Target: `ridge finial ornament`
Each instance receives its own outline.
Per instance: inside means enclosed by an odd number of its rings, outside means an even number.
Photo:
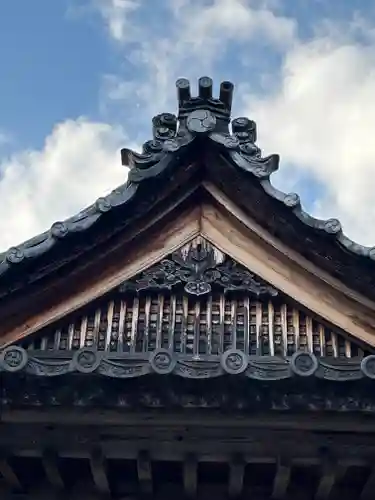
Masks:
[[[151,177],[156,177],[167,168],[171,168],[177,161],[181,162],[183,151],[187,154],[194,153],[192,149],[196,139],[202,138],[209,143],[213,143],[241,169],[261,179],[266,179],[279,168],[279,156],[274,154],[264,158],[256,143],[257,135],[256,124],[253,120],[243,117],[233,119],[230,127],[231,114],[234,86],[232,82],[227,81],[221,82],[219,97],[213,97],[213,80],[207,76],[203,76],[198,81],[198,95],[192,96],[190,82],[184,78],[178,79],[176,83],[178,100],[178,114],[162,113],[155,116],[152,121],[153,139],[145,142],[142,149],[142,153],[137,153],[127,149],[121,151],[123,165],[130,167],[128,179],[132,184],[137,184]]]

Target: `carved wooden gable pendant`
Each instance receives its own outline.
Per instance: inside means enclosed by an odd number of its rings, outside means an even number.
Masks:
[[[20,344],[31,357],[28,362],[28,372],[39,374],[53,374],[77,370],[83,372],[99,371],[102,375],[121,377],[141,375],[153,370],[160,373],[172,371],[176,374],[197,378],[215,376],[222,373],[241,373],[248,365],[249,360],[256,364],[260,362],[253,374],[257,378],[282,378],[291,374],[288,359],[298,352],[310,353],[315,358],[358,359],[366,355],[358,344],[300,308],[275,288],[216,248],[201,237],[197,237],[156,264],[123,283],[110,293],[78,311],[74,315],[46,328],[38,334],[23,340]],[[337,378],[337,370],[327,365],[325,369],[327,378]],[[66,362],[52,363],[44,361],[57,353],[61,361],[67,356]],[[269,363],[272,356],[274,363],[270,370]],[[355,368],[348,366],[349,371]]]

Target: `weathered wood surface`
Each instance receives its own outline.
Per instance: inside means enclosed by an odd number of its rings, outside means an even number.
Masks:
[[[103,468],[102,457],[98,463],[92,464],[93,458],[79,458],[65,459],[63,471],[65,483],[61,488],[51,482],[36,458],[15,458],[10,467],[18,468],[19,484],[16,488],[4,478],[0,483],[2,499],[58,500],[69,498],[73,500],[80,498],[91,500],[133,498],[134,500],[147,497],[151,499],[183,497],[204,500],[213,496],[223,500],[229,498],[236,499],[255,498],[265,500],[287,499],[298,500],[334,500],[343,499],[364,500],[370,497],[368,488],[372,481],[370,462],[357,465],[336,463],[339,469],[328,467],[323,458],[296,462],[292,460],[285,461],[275,457],[265,457],[248,461],[245,456],[238,454],[223,457],[222,461],[209,463],[198,453],[186,453],[179,462],[158,462],[152,455],[146,482],[144,472],[136,468],[137,460],[108,460],[108,466]],[[32,478],[27,471],[28,468],[34,471]],[[91,461],[91,471],[87,466]]]
[[[223,252],[291,298],[328,322],[371,346],[375,346],[375,311],[367,308],[364,303],[359,303],[346,296],[318,277],[312,274],[261,238],[247,227],[244,223],[232,216],[222,207],[211,204],[206,204],[202,208],[201,234]]]
[[[200,207],[181,214],[179,218],[165,223],[162,231],[155,229],[150,235],[148,240],[134,243],[134,235],[125,235],[122,242],[115,249],[111,249],[112,253],[101,255],[99,259],[94,262],[88,261],[68,277],[63,276],[38,296],[36,304],[33,303],[34,297],[20,302],[21,307],[19,316],[23,322],[16,324],[7,323],[0,326],[0,343],[4,346],[19,340],[43,328],[80,308],[118,286],[125,280],[160,260],[169,253],[199,235]],[[157,217],[155,224],[160,222]]]
[[[356,295],[337,288],[336,283],[327,282],[324,276],[313,274],[313,270],[304,268],[301,262],[293,261],[293,255],[287,254],[254,231],[247,222],[238,220],[235,214],[230,215],[226,209],[210,203],[205,203],[184,214],[176,214],[174,220],[165,223],[163,230],[149,236],[148,241],[142,240],[140,247],[135,244],[129,248],[123,247],[122,255],[104,266],[98,260],[96,267],[100,266],[100,270],[88,267],[83,274],[75,276],[74,287],[66,288],[64,294],[57,294],[55,299],[50,297],[47,301],[48,310],[41,309],[37,314],[31,315],[20,324],[7,327],[6,331],[0,332],[3,346],[19,340],[51,324],[89,304],[133,276],[158,262],[172,252],[200,234],[220,250],[297,303],[311,312],[313,316],[324,318],[330,324],[368,345],[375,346],[375,306],[366,299],[362,300]],[[81,333],[74,331],[75,342],[84,343],[84,331],[86,327],[84,323],[78,327]],[[127,313],[123,310],[115,310],[114,306],[106,314],[110,319]],[[96,324],[100,325],[100,318],[96,317]],[[307,323],[306,328],[310,328],[311,323]]]

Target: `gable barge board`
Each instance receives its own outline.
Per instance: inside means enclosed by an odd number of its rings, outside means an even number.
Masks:
[[[65,276],[48,284],[44,289],[13,303],[13,310],[5,309],[0,310],[0,316],[3,316],[0,328],[0,345],[4,347],[34,332],[85,305],[90,301],[107,293],[127,279],[160,260],[172,250],[184,244],[199,234],[200,214],[200,206],[193,209],[189,206],[185,212],[178,212],[179,218],[173,211],[163,214],[167,219],[160,219],[159,215],[152,220],[152,226],[147,225],[141,233],[141,226],[137,235],[131,233],[121,241],[117,243],[116,247],[98,256],[97,260],[84,262],[82,266]]]
[[[344,295],[305,269],[271,246],[251,230],[241,221],[218,204],[204,204],[202,211],[202,236],[245,267],[253,271],[263,279],[295,301],[319,317],[370,346],[375,347],[375,311],[356,301]]]

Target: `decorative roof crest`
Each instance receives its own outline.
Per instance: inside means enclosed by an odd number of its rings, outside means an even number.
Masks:
[[[213,88],[213,80],[205,75],[198,80],[198,96],[191,97],[190,83],[187,79],[183,78],[178,79],[176,83],[178,100],[178,117],[180,121],[187,118],[190,113],[199,110],[205,110],[209,111],[215,116],[216,120],[224,126],[228,124],[230,120],[233,96],[234,86],[233,82],[225,81],[220,84],[220,89],[219,98],[214,98],[212,94]]]
[[[153,139],[144,143],[142,153],[138,153],[127,149],[122,150],[122,163],[132,169],[129,175],[129,181],[137,183],[156,174],[173,160],[174,153],[179,152],[177,156],[181,157],[180,152],[185,149],[196,140],[205,138],[209,143],[213,143],[237,162],[241,163],[243,168],[251,172],[258,177],[267,177],[278,169],[279,155],[272,155],[266,158],[262,158],[260,149],[255,145],[257,135],[255,122],[244,117],[237,118],[232,120],[230,129],[231,112],[234,86],[231,82],[225,81],[220,84],[219,98],[214,98],[212,94],[213,84],[212,79],[208,77],[201,77],[198,82],[198,96],[191,97],[190,82],[184,78],[178,79],[176,83],[178,102],[178,116],[170,113],[163,113],[155,116],[152,121]]]
[[[180,78],[177,82],[178,114],[164,113],[155,116],[152,121],[153,138],[144,143],[141,154],[126,148],[121,151],[123,165],[130,167],[127,181],[109,194],[100,198],[93,204],[66,220],[54,223],[50,229],[19,245],[11,248],[0,254],[0,278],[20,264],[46,255],[64,239],[72,239],[72,247],[67,256],[55,262],[51,259],[31,267],[30,273],[20,266],[27,275],[27,280],[19,279],[18,270],[0,289],[0,296],[11,294],[31,281],[35,281],[75,258],[82,250],[81,245],[74,246],[75,236],[86,232],[105,216],[113,225],[117,219],[106,213],[124,210],[130,221],[133,208],[127,212],[127,207],[136,202],[145,212],[158,187],[155,180],[168,181],[177,170],[184,170],[185,166],[196,162],[198,168],[202,163],[202,151],[225,159],[221,170],[227,169],[225,183],[237,171],[244,176],[234,181],[243,184],[242,196],[246,196],[246,186],[258,186],[268,195],[269,200],[278,202],[273,207],[260,200],[249,199],[243,202],[245,206],[250,205],[269,228],[293,246],[295,237],[300,249],[315,262],[349,286],[375,299],[375,280],[374,275],[375,247],[366,247],[353,241],[344,234],[340,222],[336,219],[320,220],[305,212],[296,193],[285,193],[272,186],[271,174],[278,169],[279,157],[276,153],[264,158],[256,143],[257,135],[255,122],[245,117],[230,119],[234,85],[230,82],[221,82],[218,99],[212,96],[212,79],[203,76],[198,83],[198,95],[192,98],[189,81]],[[287,229],[295,221],[303,224],[294,231]],[[310,231],[309,240],[299,231],[300,227]],[[306,248],[306,241],[313,241],[319,247]],[[279,216],[276,210],[283,205],[287,210]],[[320,235],[330,235],[328,239],[320,240]],[[290,216],[289,226],[284,221]],[[359,272],[356,267],[363,264]]]

